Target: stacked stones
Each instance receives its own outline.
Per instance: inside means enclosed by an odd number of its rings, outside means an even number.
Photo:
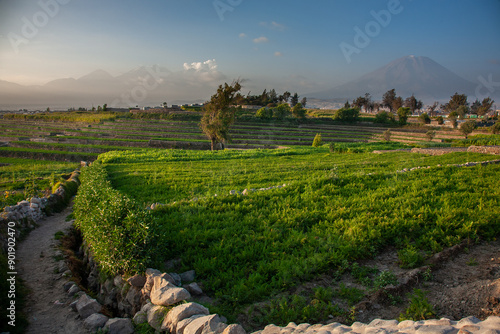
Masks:
[[[353,334],[386,333],[405,333],[409,334],[413,333],[417,334],[421,333],[434,334],[470,334],[474,333],[489,334],[500,334],[500,317],[496,316],[491,316],[484,321],[481,321],[474,317],[465,318],[459,321],[454,321],[444,318],[437,320],[413,321],[408,320],[400,322],[396,320],[387,320],[375,319],[369,324],[365,324],[356,322],[350,326],[343,325],[339,323],[334,323],[326,325],[316,324],[318,325],[302,324],[298,325],[294,323],[290,323],[285,327],[280,327],[273,325],[268,325],[264,330],[251,333],[253,334],[342,334],[346,333]]]

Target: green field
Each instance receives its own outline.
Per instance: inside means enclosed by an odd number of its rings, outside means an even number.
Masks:
[[[429,156],[404,152],[381,154],[368,153],[373,149],[400,148],[401,144],[372,143],[351,147],[350,153],[331,153],[327,147],[266,150],[203,152],[175,150],[123,151],[102,154],[95,165],[82,173],[83,186],[75,206],[77,221],[106,269],[111,270],[116,262],[131,270],[152,266],[162,269],[164,261],[176,258],[183,259],[178,271],[195,269],[208,294],[215,298],[215,309],[234,321],[240,313],[250,312],[247,307],[255,303],[277,298],[291,289],[324,273],[335,275],[343,272],[356,261],[372,257],[389,246],[396,246],[403,266],[413,266],[436,252],[465,240],[475,241],[496,238],[499,234],[498,213],[500,190],[497,185],[500,165],[479,166],[468,168],[449,166],[474,161],[495,160],[496,156],[468,153],[453,153],[440,156]],[[348,310],[329,303],[314,302],[315,296],[306,296],[304,307],[294,316],[282,316],[285,308],[274,318],[265,318],[272,322],[299,321],[309,312],[308,320],[325,321],[328,314],[347,314]],[[283,188],[252,192],[248,195],[228,195],[231,190],[258,189],[285,184]],[[153,203],[168,204],[144,214],[144,208]],[[431,167],[404,173],[397,172],[411,167]],[[101,243],[102,235],[107,235],[106,244]],[[119,252],[109,253],[108,248],[115,248]],[[135,257],[134,262],[124,257]]]

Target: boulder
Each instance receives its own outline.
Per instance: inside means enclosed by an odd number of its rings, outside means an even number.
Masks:
[[[180,274],[180,275],[182,282],[186,282],[186,283],[194,281],[195,279],[196,274],[194,270],[190,270]]]
[[[246,332],[242,326],[238,324],[232,324],[228,326],[227,326],[222,333],[223,334],[246,334]]]
[[[137,325],[138,325],[149,322],[148,321],[148,319],[147,312],[141,310],[135,314],[133,318],[133,322]]]
[[[105,325],[109,319],[108,317],[102,314],[98,313],[95,313],[91,315],[84,321],[84,327],[91,332],[95,332],[101,328],[105,326]]]
[[[141,275],[135,275],[126,280],[130,285],[134,287],[143,288],[146,282],[146,277]]]
[[[174,281],[173,283],[177,286],[181,286],[182,284],[182,280],[180,275],[176,273],[168,273],[168,274]]]
[[[105,327],[108,331],[107,333],[110,334],[133,334],[134,332],[134,328],[131,319],[127,318],[112,318],[114,319],[110,319],[106,322]]]
[[[191,283],[186,286],[185,287],[188,292],[193,295],[198,296],[203,294],[203,292],[202,290],[197,283],[193,282],[194,283]]]
[[[219,316],[215,314],[216,315],[211,315],[205,316],[195,319],[187,325],[184,329],[183,334],[199,334],[218,333],[222,333],[227,326],[221,322]]]
[[[181,321],[194,315],[209,315],[209,310],[205,307],[199,304],[195,303],[187,303],[175,307],[169,311],[162,324],[161,329],[163,331],[167,330],[171,333],[176,333],[176,325]]]
[[[169,310],[165,307],[161,306],[153,306],[147,313],[147,321],[149,325],[155,329],[155,330],[160,331],[163,321],[168,311]]]
[[[190,323],[199,318],[204,317],[203,315],[195,315],[193,316],[180,321],[176,326],[176,334],[183,334],[185,329]],[[173,332],[172,334],[174,334]]]
[[[192,297],[187,290],[183,288],[176,287],[168,282],[168,284],[158,289],[155,287],[151,293],[150,297],[153,304],[163,306],[167,306],[175,304],[184,300],[190,299]]]
[[[101,306],[95,299],[89,297],[89,296],[85,294],[81,296],[76,304],[76,309],[82,319],[85,319],[91,315],[100,312],[102,307]]]

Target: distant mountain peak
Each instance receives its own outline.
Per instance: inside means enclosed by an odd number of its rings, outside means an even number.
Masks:
[[[329,90],[308,95],[308,97],[333,99],[334,98],[351,99],[369,92],[376,99],[381,99],[384,93],[391,89],[395,89],[397,94],[404,98],[413,95],[419,99],[429,102],[447,99],[456,92],[472,95],[475,88],[474,84],[460,77],[428,57],[422,56],[409,55],[395,60],[380,68],[344,85],[341,85]]]
[[[98,69],[78,79],[80,81],[84,81],[103,80],[113,80],[114,78],[113,76],[104,70],[100,69]]]

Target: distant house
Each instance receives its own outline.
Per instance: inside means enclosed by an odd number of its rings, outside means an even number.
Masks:
[[[262,108],[263,108],[263,106],[253,105],[240,105],[242,106],[238,106],[245,110],[258,110]]]

